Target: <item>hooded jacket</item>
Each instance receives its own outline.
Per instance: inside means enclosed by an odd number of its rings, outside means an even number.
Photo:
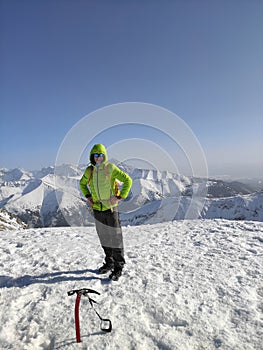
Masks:
[[[82,192],[85,197],[91,196],[94,203],[93,205],[93,209],[103,211],[107,210],[113,207],[118,205],[117,203],[113,204],[110,203],[110,198],[117,195],[116,194],[115,190],[116,186],[116,182],[120,181],[123,183],[121,191],[119,195],[123,199],[127,197],[129,193],[132,184],[132,180],[129,175],[124,172],[115,165],[109,162],[108,161],[108,156],[107,151],[104,145],[100,144],[95,144],[90,152],[90,161],[91,165],[87,167],[80,181],[80,188]],[[104,158],[102,163],[98,166],[96,166],[93,155],[96,153],[100,154],[100,153],[104,154]]]

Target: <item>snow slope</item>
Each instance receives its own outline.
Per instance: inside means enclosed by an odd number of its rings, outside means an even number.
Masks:
[[[204,201],[198,200],[198,196],[192,203],[192,198],[187,196],[162,198],[164,199],[158,201],[156,200],[148,203],[131,212],[123,212],[121,218],[124,225],[129,225],[151,224],[174,220],[183,220],[187,214],[189,219],[194,218],[212,219],[216,218],[220,218],[232,220],[244,220],[263,221],[263,192],[259,192],[254,194],[225,198],[207,199]],[[192,209],[190,213],[188,211],[191,203]],[[120,206],[120,213],[122,210],[122,203]]]
[[[123,227],[127,262],[123,275],[118,282],[109,282],[105,276],[97,275],[94,270],[101,264],[103,256],[93,227],[79,228],[47,228],[0,232],[1,264],[0,289],[1,300],[0,309],[0,348],[20,350],[56,349],[109,350],[211,350],[215,349],[228,350],[262,350],[263,310],[262,260],[263,252],[263,223],[258,222],[217,220],[205,220],[176,221],[153,225],[131,226]],[[102,317],[112,319],[113,331],[107,334],[100,331],[98,318],[90,308],[87,298],[82,298],[80,312],[82,343],[76,344],[75,340],[74,317],[75,296],[67,297],[67,291],[77,288],[93,288],[102,294],[93,298],[99,302],[97,309]]]
[[[236,196],[228,198],[223,198],[211,200],[208,200],[206,204],[203,209],[202,216],[208,219],[213,218],[219,218],[239,220],[250,220],[263,221],[263,191],[253,194],[241,196]]]
[[[27,225],[19,219],[19,218],[3,209],[0,209],[0,231],[5,230],[10,230],[14,229],[15,230],[22,229],[27,227]]]

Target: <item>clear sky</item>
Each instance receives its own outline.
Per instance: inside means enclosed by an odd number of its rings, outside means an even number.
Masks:
[[[263,0],[257,0],[50,0],[0,0],[0,107],[1,119],[0,146],[1,152],[0,167],[35,169],[54,164],[58,150],[66,134],[83,117],[100,108],[122,102],[143,102],[160,106],[171,111],[184,120],[196,136],[206,154],[210,175],[227,174],[237,177],[262,176],[263,170]],[[120,137],[114,129],[108,140],[100,140],[109,146],[110,140]],[[143,137],[139,126],[131,128],[129,138],[134,130],[134,138],[138,134]],[[135,155],[139,152],[134,142]]]

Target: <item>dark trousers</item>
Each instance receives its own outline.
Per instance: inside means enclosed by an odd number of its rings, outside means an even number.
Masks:
[[[106,264],[112,265],[117,268],[122,268],[125,264],[122,231],[119,219],[119,213],[115,207],[114,210],[98,211],[94,209],[94,214],[96,229],[102,247],[106,255],[105,260]]]

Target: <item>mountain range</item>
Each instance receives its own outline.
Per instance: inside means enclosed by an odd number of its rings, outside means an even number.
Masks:
[[[120,216],[123,225],[129,225],[150,224],[174,220],[205,218],[211,219],[218,218],[237,220],[246,220],[263,221],[263,196],[262,183],[243,181],[225,181],[221,179],[205,179],[175,174],[165,171],[150,170],[133,168],[125,164],[113,161],[133,178],[133,185],[129,196],[120,206]],[[93,218],[79,189],[79,180],[85,170],[85,166],[63,165],[57,167],[52,166],[35,171],[29,171],[22,169],[0,169],[0,215],[1,229],[17,228],[17,225],[32,227],[88,226],[93,225]]]

